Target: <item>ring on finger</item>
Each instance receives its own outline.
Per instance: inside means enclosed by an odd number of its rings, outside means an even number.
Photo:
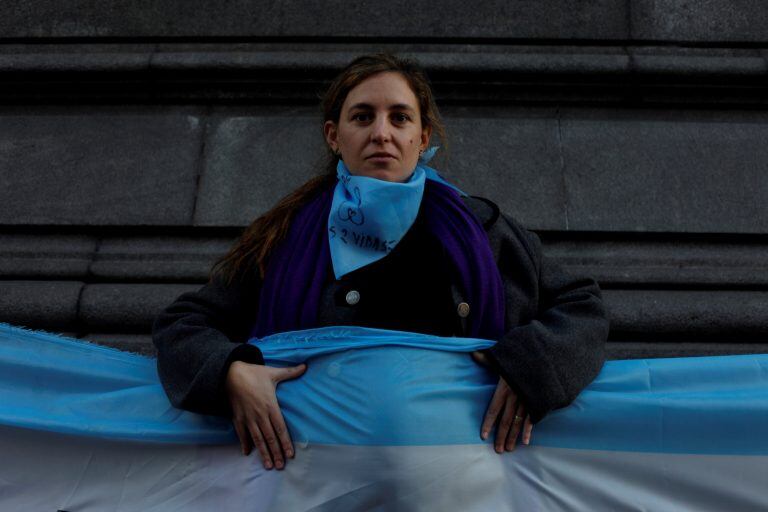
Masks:
[[[515,415],[514,418],[514,424],[517,425],[521,423],[523,419],[523,417],[519,415]]]

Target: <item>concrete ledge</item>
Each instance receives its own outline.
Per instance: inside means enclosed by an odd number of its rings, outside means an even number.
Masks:
[[[658,341],[664,338],[679,341],[718,341],[724,338],[745,341],[768,341],[768,295],[763,291],[652,290],[623,290],[611,289],[603,291],[611,320],[611,338],[635,341]]]
[[[104,239],[100,245],[91,268],[93,278],[104,281],[163,281],[190,282],[206,280],[209,271],[215,260],[227,252],[234,241],[227,238],[193,238],[177,236],[155,236],[153,237],[120,237]]]
[[[91,333],[81,339],[94,343],[118,349],[122,351],[135,353],[152,357],[156,357],[157,351],[153,345],[151,335],[143,334],[122,334],[100,333]]]
[[[747,343],[768,342],[768,300],[764,291],[708,290],[637,290],[604,289],[604,295],[611,320],[611,339],[636,342],[668,341],[681,342],[719,342],[724,339]],[[197,290],[201,284],[130,284],[112,283],[84,285],[78,309],[78,295],[83,284],[78,282],[14,281],[0,281],[0,321],[24,325],[33,328],[67,331],[148,334],[155,316],[184,292]]]
[[[760,242],[732,235],[720,241],[711,237],[683,235],[656,239],[645,236],[639,239],[623,232],[621,239],[613,239],[611,234],[540,233],[544,239],[544,253],[575,274],[592,276],[605,288],[653,288],[686,287],[706,288],[711,291],[768,287],[768,240]],[[106,283],[204,283],[216,259],[225,254],[235,241],[235,237],[121,234],[116,229],[114,236],[84,235],[13,234],[0,232],[0,272],[6,279],[65,280],[77,279]]]
[[[768,74],[765,50],[744,48],[716,47],[708,48],[679,46],[671,47],[645,44],[606,46],[582,45],[490,44],[415,44],[411,43],[351,44],[278,42],[266,43],[173,43],[151,44],[119,43],[106,44],[95,41],[91,43],[18,45],[0,45],[0,72],[5,75],[39,73],[99,73],[99,80],[110,79],[110,74],[129,73],[141,81],[144,74],[174,72],[177,80],[192,72],[205,73],[213,82],[223,74],[238,72],[240,78],[266,79],[265,73],[284,77],[288,73],[317,80],[326,80],[358,55],[386,51],[416,60],[422,65],[435,83],[473,74],[479,83],[483,81],[477,74],[502,76],[511,81],[530,75],[539,77],[575,75],[632,78],[643,74],[703,78],[720,76],[733,78],[764,77]]]
[[[725,48],[692,48],[680,47],[636,46],[627,49],[632,59],[632,67],[634,71],[641,74],[671,76],[701,80],[709,78],[729,76],[733,79],[752,77],[764,77],[768,73],[768,69],[764,53],[759,49]]]
[[[6,279],[24,279],[32,277],[44,277],[64,280],[71,279],[85,279],[97,244],[96,237],[85,235],[21,234],[0,233],[0,274]]]
[[[634,359],[680,357],[715,356],[749,354],[763,354],[768,353],[768,343],[742,343],[734,342],[716,343],[686,342],[682,343],[668,342],[659,343],[647,342],[609,342],[606,347],[608,359]]]
[[[587,241],[567,240],[546,243],[544,247],[545,253],[569,270],[577,274],[593,276],[603,287],[619,288],[648,287],[698,287],[712,290],[768,286],[768,243],[741,243],[733,239],[722,241],[691,240],[681,236],[674,239],[660,240],[597,240]]]
[[[200,285],[164,284],[89,284],[84,288],[81,300],[80,313],[81,323],[86,331],[147,333],[151,331],[152,322],[157,314],[184,292],[198,290]]]

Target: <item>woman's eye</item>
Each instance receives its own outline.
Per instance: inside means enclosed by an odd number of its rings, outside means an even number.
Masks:
[[[399,122],[405,122],[409,120],[410,119],[408,115],[403,113],[398,113],[394,115],[395,120]]]
[[[354,114],[352,118],[354,120],[364,121],[368,120],[369,116],[368,114],[364,113],[356,113],[358,114]]]

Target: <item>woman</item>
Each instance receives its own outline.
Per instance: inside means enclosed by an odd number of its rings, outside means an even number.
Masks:
[[[258,347],[242,343],[253,336],[327,325],[357,325],[441,335],[475,337],[499,340],[493,348],[473,356],[499,373],[500,379],[484,418],[477,418],[483,440],[496,428],[494,445],[497,452],[512,451],[522,430],[524,443],[529,442],[532,426],[550,410],[568,405],[602,368],[608,325],[598,286],[592,279],[570,277],[541,255],[540,241],[486,199],[467,197],[425,165],[433,153],[428,144],[434,131],[444,143],[445,134],[427,79],[414,64],[385,54],[356,58],[334,80],[323,100],[325,137],[330,155],[326,172],[303,185],[250,225],[236,245],[215,265],[208,283],[197,292],[183,294],[158,317],[153,328],[160,377],[171,401],[175,406],[207,414],[231,414],[244,454],[257,447],[265,468],[282,468],[295,452],[274,391],[281,381],[300,377],[306,367],[274,368],[265,365]]]

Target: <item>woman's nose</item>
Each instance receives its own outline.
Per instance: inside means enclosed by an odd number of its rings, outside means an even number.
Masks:
[[[373,142],[381,143],[389,141],[390,135],[390,126],[388,121],[385,116],[384,118],[379,117],[373,122],[372,129],[371,138]]]

